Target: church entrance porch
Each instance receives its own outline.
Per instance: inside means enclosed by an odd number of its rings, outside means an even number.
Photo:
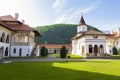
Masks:
[[[105,56],[104,50],[104,46],[102,45],[91,45],[91,43],[88,47],[88,54],[87,52],[86,57],[93,57],[102,56],[100,57]]]

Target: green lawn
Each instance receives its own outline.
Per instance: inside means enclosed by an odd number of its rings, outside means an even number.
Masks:
[[[70,57],[70,59],[83,59],[84,57],[77,55],[67,54],[66,58],[68,58],[69,55]],[[57,57],[55,58],[60,58],[60,54],[53,54]]]
[[[120,55],[113,55],[112,58],[116,59],[120,59]]]
[[[120,80],[120,60],[89,60],[91,61],[87,61],[71,62],[16,62],[5,64],[0,64],[0,80]]]

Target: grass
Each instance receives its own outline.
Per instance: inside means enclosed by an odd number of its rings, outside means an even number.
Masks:
[[[60,54],[59,53],[55,54],[52,55],[55,55],[56,58],[60,58]]]
[[[70,59],[83,59],[83,57],[78,55],[68,54],[67,53],[67,57],[70,56]]]
[[[120,59],[120,55],[112,55],[112,58],[116,59]]]
[[[68,53],[66,57],[67,59],[69,55],[70,57],[70,59],[83,59],[83,57],[81,56],[69,54]],[[60,54],[53,54],[57,57],[55,58],[60,58]]]
[[[89,60],[91,61],[87,61],[71,62],[15,62],[7,64],[0,64],[0,80],[120,80],[120,60]]]

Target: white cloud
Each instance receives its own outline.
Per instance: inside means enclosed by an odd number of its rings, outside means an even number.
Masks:
[[[100,0],[97,1],[91,5],[86,7],[80,8],[71,8],[62,12],[62,14],[61,14],[55,19],[54,23],[71,23],[75,24],[79,22],[78,20],[80,19],[81,13],[86,14],[90,12],[91,11],[92,11],[97,8],[98,3],[99,5]]]
[[[89,8],[81,9],[82,8],[74,9],[72,8],[67,10],[62,13],[64,14],[59,15],[54,22],[55,23],[76,23],[76,20],[74,19],[78,18],[76,19],[80,18],[81,12],[85,13],[84,14],[92,10],[92,7],[87,7]],[[72,13],[72,14],[71,15],[71,13]]]
[[[52,6],[58,14],[59,11],[60,12],[63,8],[67,1],[68,0],[55,0],[52,5]]]

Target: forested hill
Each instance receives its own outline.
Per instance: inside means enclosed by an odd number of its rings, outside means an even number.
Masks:
[[[72,39],[73,35],[74,37],[77,32],[77,25],[75,24],[53,24],[55,25],[42,26],[38,26],[36,29],[40,32],[42,36],[40,37],[38,37],[34,40],[38,43],[42,43],[55,44],[70,44],[71,42],[71,37]],[[88,29],[93,29],[98,30],[98,29],[88,25]]]

